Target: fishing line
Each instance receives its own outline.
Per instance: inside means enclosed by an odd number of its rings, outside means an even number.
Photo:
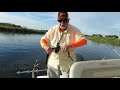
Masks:
[[[110,51],[102,58],[103,61],[106,57],[111,51],[113,49],[118,56],[120,56],[120,55],[116,50],[114,47],[115,46],[113,46],[104,39],[102,39],[106,42],[112,47]]]

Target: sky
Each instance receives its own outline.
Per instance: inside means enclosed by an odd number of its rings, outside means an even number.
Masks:
[[[120,36],[120,12],[67,12],[69,13],[70,23],[71,24],[77,27],[83,34],[90,35],[94,34],[109,35],[116,35]],[[54,26],[58,24],[57,20],[57,16],[58,12],[0,12],[0,22],[16,24],[17,25],[21,25],[23,27],[32,28],[30,29],[44,30],[48,30],[53,26]]]

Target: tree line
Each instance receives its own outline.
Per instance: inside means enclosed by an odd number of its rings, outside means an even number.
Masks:
[[[118,38],[118,36],[116,35],[105,35],[104,37],[116,38]],[[101,34],[94,34],[91,36],[96,36],[103,37]]]
[[[49,30],[41,30],[29,29],[25,27],[22,27],[22,26],[9,23],[0,23],[0,32],[7,32],[16,33],[20,33],[27,34],[25,33],[32,34],[30,33],[40,34],[44,34]]]

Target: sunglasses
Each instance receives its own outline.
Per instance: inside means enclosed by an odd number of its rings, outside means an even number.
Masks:
[[[68,22],[68,19],[64,19],[62,20],[58,20],[58,22]]]

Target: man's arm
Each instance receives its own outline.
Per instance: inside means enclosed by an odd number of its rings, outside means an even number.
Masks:
[[[45,35],[45,36],[41,38],[40,43],[40,44],[45,51],[49,54],[54,50],[49,46],[50,38],[50,29]]]
[[[82,46],[87,44],[87,39],[86,39],[83,37],[82,37],[77,40],[71,43],[71,47],[74,48]]]

